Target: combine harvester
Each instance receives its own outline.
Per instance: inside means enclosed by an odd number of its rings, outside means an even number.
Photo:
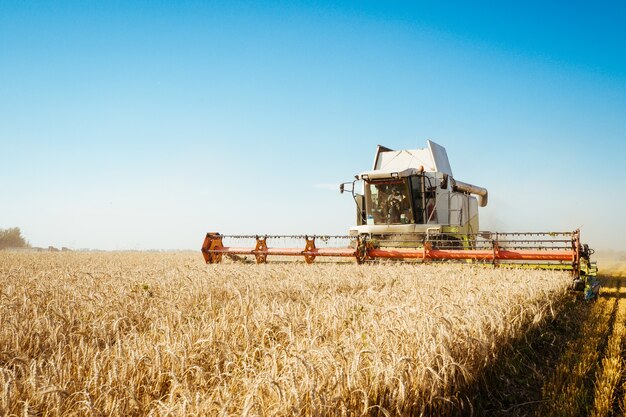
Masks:
[[[253,256],[257,263],[265,263],[268,256],[300,256],[309,264],[319,257],[334,257],[353,258],[359,263],[383,260],[422,262],[448,262],[453,261],[496,266],[570,271],[573,279],[572,289],[584,291],[586,300],[595,298],[599,291],[596,263],[589,260],[593,251],[580,241],[580,232],[524,232],[502,233],[479,231],[478,207],[486,207],[488,200],[487,189],[456,180],[453,176],[445,148],[429,140],[427,148],[422,149],[395,151],[382,146],[378,146],[372,170],[356,175],[354,181],[340,185],[340,191],[351,193],[356,204],[356,225],[351,228],[348,236],[312,236],[222,235],[218,233],[207,233],[201,250],[206,263],[219,263],[224,255],[231,257],[245,255]],[[280,241],[302,241],[298,248],[279,246]],[[250,247],[230,246],[230,241],[249,240]],[[343,242],[342,246],[331,246],[328,242]]]

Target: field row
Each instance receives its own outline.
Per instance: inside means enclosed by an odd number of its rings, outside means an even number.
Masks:
[[[559,360],[554,371],[543,387],[543,405],[537,414],[555,416],[597,416],[624,415],[626,400],[624,386],[626,375],[624,367],[624,354],[626,326],[626,280],[619,277],[604,276],[601,295],[598,301],[588,308],[579,332],[572,336],[566,350]]]

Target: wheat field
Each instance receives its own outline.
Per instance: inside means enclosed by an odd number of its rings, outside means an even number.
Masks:
[[[358,264],[284,264],[251,265],[236,263],[205,265],[198,253],[0,253],[0,415],[81,416],[147,415],[158,416],[277,416],[454,415],[472,412],[466,391],[507,345],[554,314],[554,308],[567,291],[569,275],[551,272],[477,268],[464,265]]]

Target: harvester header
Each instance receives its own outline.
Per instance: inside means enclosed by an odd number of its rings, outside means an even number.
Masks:
[[[598,269],[589,257],[594,252],[581,242],[579,229],[572,232],[518,232],[508,233],[480,231],[478,207],[487,206],[489,192],[485,188],[460,181],[454,178],[445,148],[429,140],[426,148],[397,151],[378,145],[372,169],[355,175],[355,181],[340,184],[340,193],[349,192],[355,201],[356,223],[345,236],[315,236],[223,235],[217,232],[207,233],[201,250],[207,263],[218,263],[226,256],[233,257],[244,256],[253,257],[257,263],[265,263],[270,255],[282,259],[289,257],[301,257],[310,264],[317,258],[352,258],[358,263],[378,261],[383,259],[410,262],[459,262],[498,266],[504,265],[522,268],[535,268],[571,271],[575,288],[586,287],[590,298],[597,295],[598,287],[594,277]],[[248,245],[233,244],[243,241]]]

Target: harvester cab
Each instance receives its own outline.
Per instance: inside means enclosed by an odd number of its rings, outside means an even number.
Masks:
[[[420,149],[395,151],[379,145],[374,160],[373,169],[356,175],[351,190],[357,206],[356,225],[350,229],[350,236],[365,236],[376,239],[380,242],[389,241],[395,242],[421,240],[428,236],[444,235],[453,240],[459,240],[461,236],[479,233],[478,208],[487,205],[488,194],[487,189],[456,180],[453,176],[445,148],[429,140],[426,148]],[[346,190],[345,183],[340,189]]]

